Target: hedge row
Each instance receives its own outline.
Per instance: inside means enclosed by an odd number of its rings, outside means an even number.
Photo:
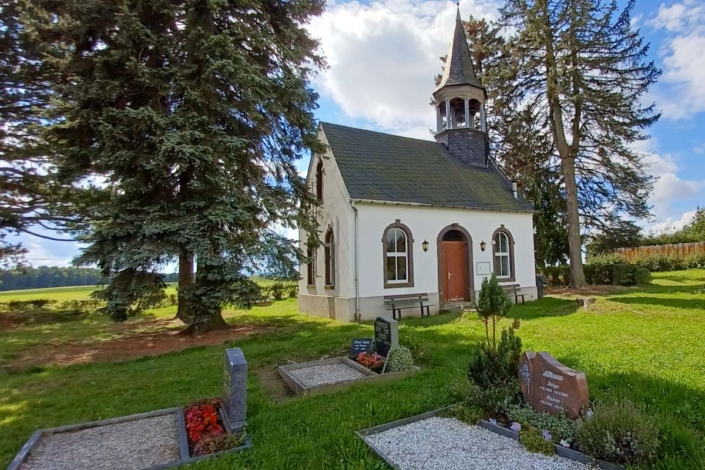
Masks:
[[[587,284],[596,285],[620,285],[624,286],[641,285],[648,285],[651,281],[651,274],[648,269],[633,264],[588,264],[584,265],[584,272]],[[541,273],[545,275],[548,281],[548,285],[552,287],[568,286],[570,283],[570,266],[559,266],[542,268]]]
[[[684,270],[695,269],[705,269],[705,253],[691,253],[684,256],[679,256],[674,254],[670,255],[650,254],[637,257],[632,259],[632,264],[646,269],[652,272],[660,272]],[[611,263],[624,263],[623,258],[617,253],[592,257],[589,259],[590,263],[606,264]]]

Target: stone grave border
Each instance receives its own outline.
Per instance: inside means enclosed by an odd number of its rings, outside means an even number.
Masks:
[[[435,417],[455,406],[451,405],[446,407],[384,424],[364,429],[359,431],[355,431],[356,435],[392,468],[396,470],[400,470],[400,468],[392,462],[390,458],[381,451],[375,446],[367,441],[365,437],[383,432],[390,429]],[[555,451],[558,456],[582,463],[587,464],[596,461],[587,455],[569,448],[554,444]],[[510,438],[518,442],[519,438],[518,433],[498,425],[483,420],[479,424],[480,427],[505,437]],[[599,468],[603,470],[624,470],[624,467],[604,461],[597,461]]]
[[[367,368],[347,357],[337,357],[335,358],[283,365],[278,367],[278,371],[283,380],[298,397],[307,397],[329,392],[343,390],[353,385],[361,383],[378,382],[382,382],[408,376],[417,372],[421,369],[417,367],[404,371],[381,374],[373,371]],[[313,387],[307,387],[290,374],[290,371],[324,365],[330,365],[333,364],[342,364],[347,365],[357,370],[365,375],[365,377],[353,380],[328,384],[324,384]]]
[[[247,436],[241,446],[202,456],[191,456],[189,451],[184,412],[182,407],[174,407],[149,412],[71,425],[40,429],[34,432],[12,461],[6,470],[19,470],[35,445],[43,435],[48,435],[65,432],[69,432],[149,418],[172,414],[176,415],[179,447],[180,460],[156,466],[148,467],[141,470],[158,470],[176,467],[185,464],[194,462],[232,452],[238,452],[252,447],[251,439]]]

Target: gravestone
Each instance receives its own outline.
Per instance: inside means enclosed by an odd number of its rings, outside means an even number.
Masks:
[[[225,350],[224,388],[223,393],[222,407],[223,421],[229,432],[238,434],[244,431],[246,423],[246,397],[247,375],[247,362],[241,349],[239,347]]]
[[[519,377],[523,395],[526,401],[536,410],[558,415],[565,411],[567,416],[573,419],[577,419],[583,411],[587,409],[589,398],[587,380],[584,373],[567,367],[560,363],[547,352],[526,351],[521,357],[519,368]]]
[[[373,341],[375,341],[371,338],[356,338],[353,339],[349,353],[349,358],[356,358],[360,353],[364,352],[368,352],[372,349]]]
[[[387,357],[388,353],[392,346],[396,346],[399,344],[398,333],[398,322],[390,317],[382,316],[378,316],[374,324],[374,336],[376,352],[382,356]]]

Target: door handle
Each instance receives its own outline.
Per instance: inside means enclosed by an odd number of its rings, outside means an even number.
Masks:
[[[448,280],[450,280],[452,275],[449,271],[448,274]]]

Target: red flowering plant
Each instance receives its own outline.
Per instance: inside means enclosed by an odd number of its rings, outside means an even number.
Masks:
[[[356,361],[360,364],[374,371],[378,371],[382,369],[384,364],[385,358],[377,353],[365,352],[360,352],[356,358]]]
[[[221,400],[211,400],[198,403],[186,407],[185,412],[186,427],[189,440],[192,446],[194,446],[205,437],[212,437],[221,435],[226,433],[223,427],[219,422],[218,409]]]

